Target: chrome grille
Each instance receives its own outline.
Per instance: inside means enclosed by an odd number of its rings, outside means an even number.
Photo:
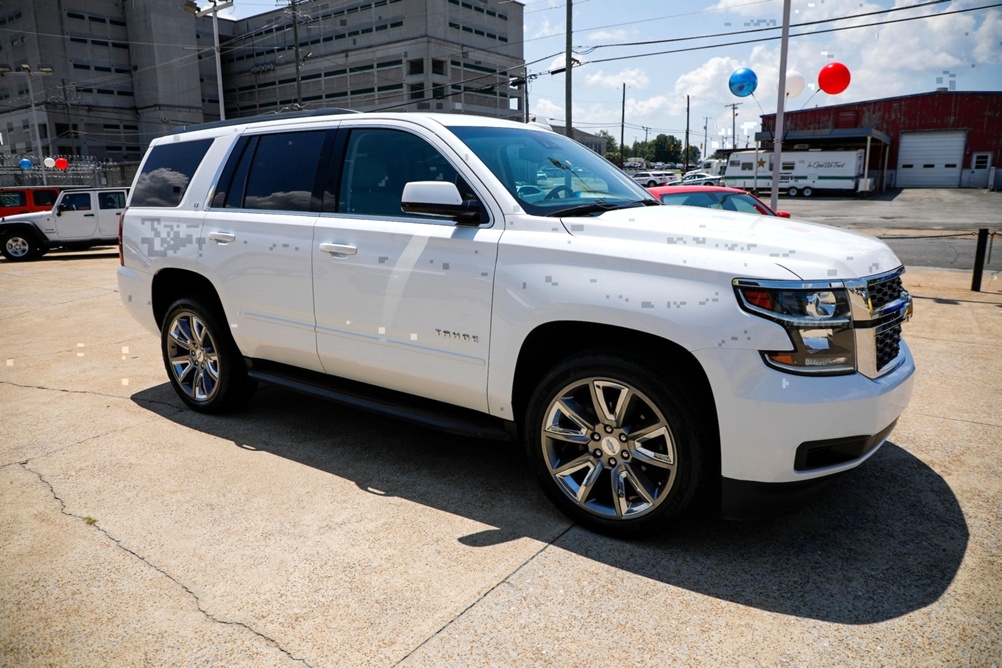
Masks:
[[[880,371],[896,359],[900,351],[900,344],[902,328],[900,324],[895,324],[877,332],[875,339],[876,345],[876,352],[877,370]]]
[[[882,310],[884,306],[901,298],[903,290],[902,281],[900,275],[874,279],[867,282],[867,289],[873,315],[878,314]]]

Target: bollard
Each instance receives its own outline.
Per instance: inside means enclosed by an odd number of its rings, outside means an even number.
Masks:
[[[988,235],[989,230],[986,228],[980,228],[978,232],[978,237],[976,249],[976,254],[973,273],[971,290],[977,292],[981,292],[981,284],[985,261],[987,247]]]

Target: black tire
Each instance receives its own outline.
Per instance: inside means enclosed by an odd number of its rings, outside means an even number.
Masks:
[[[258,383],[248,376],[246,365],[218,310],[210,307],[199,297],[187,297],[175,301],[168,310],[161,329],[161,344],[163,359],[172,386],[183,402],[196,411],[212,414],[222,413],[240,406],[251,397]]]
[[[666,372],[659,372],[641,360],[613,354],[587,353],[568,359],[545,376],[534,393],[526,412],[523,438],[529,462],[546,495],[569,518],[591,530],[620,537],[634,537],[659,532],[681,515],[694,499],[703,481],[703,439],[696,411],[687,402],[686,393]]]
[[[789,187],[787,193],[789,197],[796,197],[798,193],[798,188],[794,187]]]
[[[39,256],[40,244],[34,235],[20,231],[10,231],[3,235],[0,247],[0,251],[5,258],[10,261],[15,262],[32,260]]]
[[[808,198],[812,196],[814,190],[810,187],[804,187],[802,190],[802,195],[804,198]]]
[[[651,180],[647,182],[646,187],[650,188],[658,185],[656,181],[652,180]]]

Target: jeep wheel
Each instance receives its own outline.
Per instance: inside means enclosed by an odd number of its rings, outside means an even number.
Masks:
[[[256,388],[256,381],[248,377],[244,361],[229,332],[214,310],[207,307],[199,298],[185,298],[177,301],[171,306],[164,320],[161,339],[164,362],[171,383],[179,397],[192,409],[206,413],[220,413],[236,407],[248,400]]]
[[[659,531],[679,515],[692,501],[702,480],[702,455],[698,422],[686,404],[684,391],[672,385],[669,374],[652,373],[649,364],[618,356],[598,354],[573,357],[550,372],[538,387],[528,407],[524,440],[530,462],[547,496],[570,518],[591,529],[612,535],[633,536]]]
[[[35,238],[30,234],[15,231],[9,233],[3,237],[2,247],[0,251],[9,261],[24,261],[32,259],[37,255],[39,249],[39,245]]]

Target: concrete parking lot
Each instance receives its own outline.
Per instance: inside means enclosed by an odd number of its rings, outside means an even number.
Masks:
[[[792,515],[747,524],[695,517],[658,539],[630,543],[597,536],[570,524],[538,491],[516,446],[476,443],[351,411],[274,387],[262,387],[246,409],[225,417],[206,417],[184,409],[166,381],[157,338],[127,317],[117,294],[115,253],[100,249],[82,253],[53,253],[34,263],[0,263],[0,502],[0,666],[875,666],[998,666],[1002,661],[1002,468],[1002,276],[986,274],[983,293],[970,293],[968,272],[915,269],[905,275],[916,302],[916,316],[904,329],[920,369],[913,401],[887,444],[866,465],[833,483],[819,502]]]

